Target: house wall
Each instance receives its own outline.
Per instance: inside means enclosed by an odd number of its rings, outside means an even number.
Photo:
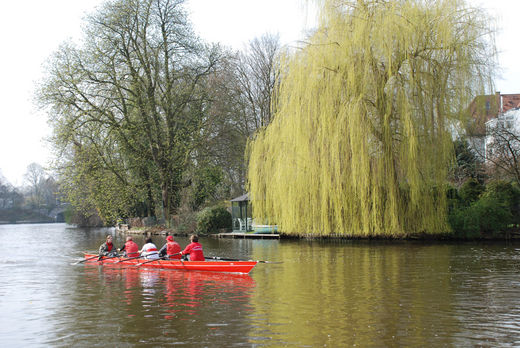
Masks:
[[[483,95],[475,97],[468,107],[469,118],[470,122],[467,126],[467,134],[470,136],[482,136],[486,134],[486,123],[492,119],[496,118],[501,114],[513,109],[520,107],[520,94],[501,94],[498,92],[492,95]]]

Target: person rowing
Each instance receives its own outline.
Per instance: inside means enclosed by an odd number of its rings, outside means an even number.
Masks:
[[[178,260],[182,259],[180,254],[181,248],[179,244],[175,241],[173,236],[169,235],[166,239],[167,241],[164,245],[159,251],[159,256],[162,257],[167,256],[168,259],[174,259]]]
[[[102,256],[109,257],[113,257],[117,255],[117,251],[113,243],[113,238],[111,235],[107,235],[106,240],[106,242],[102,244],[99,248],[99,258],[104,257]]]
[[[205,257],[204,257],[202,245],[198,242],[198,236],[196,235],[191,235],[190,238],[191,243],[187,245],[185,249],[181,252],[180,251],[180,255],[185,255],[189,254],[189,260],[192,261],[205,261]]]
[[[117,250],[121,252],[125,251],[125,256],[129,258],[131,257],[135,257],[139,256],[139,248],[137,244],[133,240],[132,236],[127,236],[126,238],[126,242],[123,246],[123,247]]]
[[[150,237],[148,237],[145,241],[145,243],[142,248],[142,249],[137,252],[141,253],[139,254],[149,260],[158,259],[159,259],[158,249],[157,248]]]

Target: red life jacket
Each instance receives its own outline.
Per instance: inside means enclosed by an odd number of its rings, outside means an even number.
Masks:
[[[167,255],[168,255],[170,259],[181,259],[181,255],[180,254],[176,255],[174,255],[172,254],[176,254],[180,252],[181,250],[181,249],[180,245],[176,242],[172,242],[168,241],[167,244]]]
[[[190,261],[205,261],[205,258],[203,252],[202,246],[200,243],[196,242],[191,242],[182,252],[182,254],[190,254]]]
[[[114,249],[113,243],[111,243],[109,244],[108,242],[106,243],[107,249],[108,252],[112,251],[113,247]]]
[[[139,256],[138,249],[139,251],[139,249],[138,245],[134,242],[130,240],[125,243],[125,249],[128,257],[135,257]]]

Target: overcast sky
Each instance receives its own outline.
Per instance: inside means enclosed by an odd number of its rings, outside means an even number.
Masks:
[[[0,173],[15,185],[21,185],[28,165],[34,161],[44,166],[50,161],[50,150],[43,139],[50,134],[45,115],[37,111],[32,101],[36,83],[42,76],[42,65],[60,43],[69,38],[79,38],[81,31],[81,24],[84,14],[92,11],[103,0],[25,0],[25,1],[0,1],[0,42],[2,46],[0,57]],[[304,29],[313,23],[304,6],[305,0],[190,0],[188,6],[195,29],[205,40],[217,42],[240,49],[250,40],[267,32],[279,33],[282,43],[291,44],[303,37]],[[496,90],[505,93],[520,93],[520,66],[518,62],[520,51],[515,37],[520,28],[518,17],[520,0],[471,0],[487,8],[499,19],[497,43],[500,52],[499,59],[504,79],[496,81]]]

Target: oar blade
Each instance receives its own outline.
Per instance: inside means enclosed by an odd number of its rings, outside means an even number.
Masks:
[[[135,265],[132,266],[136,267],[139,267],[145,264],[146,264],[156,261],[165,260],[165,257],[160,257],[157,259],[151,259],[144,262],[139,263]]]
[[[280,261],[267,261],[261,260],[257,260],[255,261],[259,263],[274,264],[281,264],[284,262]],[[251,261],[253,261],[252,259]]]
[[[261,260],[257,260],[247,259],[249,260],[244,259],[226,258],[222,257],[215,256],[211,257],[205,257],[205,259],[210,260],[230,261],[247,261],[261,263],[277,264],[284,263],[281,261],[271,261]]]
[[[96,254],[96,256],[85,259],[82,259],[74,263],[71,264],[74,265],[75,265],[86,262],[93,259],[97,258],[98,257]]]

